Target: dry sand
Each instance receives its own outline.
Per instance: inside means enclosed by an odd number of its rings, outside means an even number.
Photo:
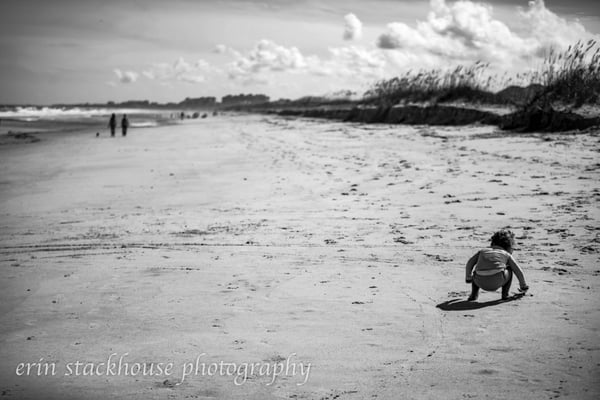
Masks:
[[[128,138],[87,135],[39,135],[43,141],[0,146],[0,294],[0,393],[2,398],[269,399],[542,399],[551,398],[592,399],[600,397],[599,218],[598,132],[569,135],[509,135],[490,127],[442,128],[347,124],[256,116],[218,117],[168,127],[131,130]],[[531,288],[529,296],[499,303],[500,293],[483,292],[477,303],[466,303],[469,288],[464,282],[464,263],[478,248],[486,246],[493,230],[509,225],[518,235],[517,256]],[[312,365],[307,375],[281,376],[270,386],[271,377],[256,373],[241,385],[235,385],[233,376],[191,375],[181,383],[183,366],[200,356],[200,362],[257,363],[269,366],[292,362]],[[68,363],[100,363],[125,354],[127,363],[173,363],[172,373],[147,376],[66,376]],[[55,365],[55,375],[18,369],[40,360]]]

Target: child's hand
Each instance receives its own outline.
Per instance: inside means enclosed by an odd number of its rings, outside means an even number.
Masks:
[[[521,285],[520,287],[520,291],[523,292],[524,292],[528,291],[529,287],[529,286],[525,284],[526,285]]]

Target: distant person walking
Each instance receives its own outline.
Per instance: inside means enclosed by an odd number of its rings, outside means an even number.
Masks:
[[[113,113],[110,118],[108,125],[111,131],[111,136],[115,136],[116,125],[117,125],[116,119],[116,115]]]
[[[128,127],[129,127],[129,122],[126,115],[124,113],[122,120],[121,119],[122,136],[126,136]]]

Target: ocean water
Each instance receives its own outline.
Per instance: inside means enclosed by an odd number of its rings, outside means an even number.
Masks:
[[[180,111],[170,110],[115,108],[58,107],[1,107],[0,112],[0,133],[32,131],[46,131],[48,127],[55,127],[62,126],[68,129],[74,129],[78,127],[99,130],[106,129],[111,114],[115,113],[117,117],[117,123],[119,127],[122,116],[126,114],[129,120],[131,128],[153,127],[166,124],[177,119]]]
[[[120,115],[124,114],[131,115],[142,115],[165,114],[172,113],[169,111],[165,112],[161,110],[153,110],[118,108],[95,108],[73,107],[18,107],[6,107],[0,111],[0,118],[23,119],[27,120],[54,119],[90,118],[104,116],[109,116],[113,113]]]

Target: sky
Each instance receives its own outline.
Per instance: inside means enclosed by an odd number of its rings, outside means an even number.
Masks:
[[[240,93],[265,93],[273,99],[332,94],[345,89],[363,93],[376,81],[422,69],[447,68],[483,61],[499,74],[512,74],[538,68],[550,48],[562,49],[579,40],[600,39],[600,8],[595,0],[490,0],[482,2],[439,0],[129,0],[0,0],[0,104],[44,104],[144,100],[176,103],[187,97],[221,96]]]

